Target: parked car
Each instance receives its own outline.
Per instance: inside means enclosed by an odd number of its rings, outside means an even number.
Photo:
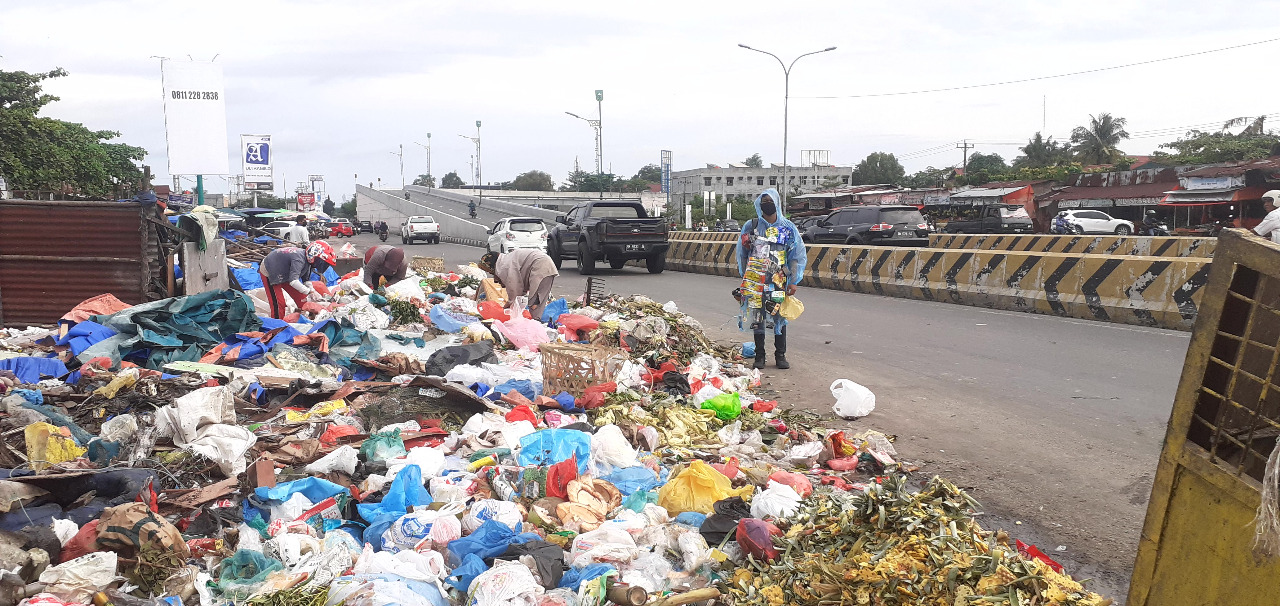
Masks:
[[[284,230],[294,227],[297,223],[294,221],[272,221],[263,226],[261,229],[275,237],[284,240]]]
[[[1067,220],[1077,234],[1106,234],[1129,235],[1134,233],[1134,225],[1131,221],[1115,218],[1103,212],[1095,210],[1080,210],[1065,210]]]
[[[970,220],[952,220],[947,223],[944,229],[945,233],[992,234],[1023,233],[1030,233],[1034,231],[1031,219],[1024,208],[1020,206],[995,205],[981,208],[977,217]]]
[[[912,206],[852,206],[838,209],[812,225],[801,237],[807,243],[824,244],[928,246],[928,225],[919,210]]]
[[[612,269],[621,269],[628,260],[645,259],[648,272],[656,274],[665,270],[665,258],[669,245],[667,224],[659,217],[649,217],[640,202],[590,202],[573,207],[568,214],[556,217],[557,225],[552,228],[548,237],[548,253],[559,268],[564,258],[576,258],[580,274],[590,275],[595,273],[597,260],[607,259]]]
[[[792,219],[798,230],[803,235],[809,227],[811,227],[819,221],[825,218],[825,214],[821,216],[812,216],[800,217]]]
[[[735,220],[719,220],[715,226],[714,231],[721,232],[741,232],[741,226],[739,222]]]
[[[542,219],[530,217],[515,217],[498,221],[488,232],[487,251],[497,251],[504,254],[520,248],[534,248],[545,251],[547,247],[548,230]]]
[[[373,223],[370,221],[359,221],[357,225],[359,233],[373,233]]]
[[[406,222],[401,225],[402,244],[409,244],[417,240],[424,240],[431,244],[437,244],[440,240],[440,228],[432,216],[410,216]]]
[[[326,223],[328,230],[328,237],[352,237],[355,233],[353,226],[350,222],[342,222],[337,221]]]

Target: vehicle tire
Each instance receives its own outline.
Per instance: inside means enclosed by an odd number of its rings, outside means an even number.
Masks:
[[[845,240],[845,245],[854,246],[859,246],[866,245],[866,243],[861,237],[857,236],[851,236]]]
[[[402,235],[402,245],[406,245],[410,243],[410,241]]]
[[[592,252],[585,241],[579,243],[576,257],[578,270],[581,275],[594,275],[596,272],[596,260]]]
[[[627,259],[614,259],[610,258],[609,263],[610,267],[615,270],[620,270],[626,265]]]
[[[1082,235],[1084,234],[1084,230],[1082,226],[1077,225],[1072,227],[1072,232],[1077,235]]]
[[[1126,236],[1131,235],[1132,231],[1130,227],[1126,225],[1120,225],[1115,229],[1115,234],[1121,236]]]
[[[660,253],[651,256],[646,259],[646,267],[649,273],[654,274],[659,274],[663,272],[665,268],[665,253]]]
[[[563,260],[560,252],[558,246],[554,245],[549,242],[546,251],[551,258],[555,267],[559,270],[562,266]]]
[[[485,246],[486,252],[487,253],[492,251],[491,247],[487,242]]]

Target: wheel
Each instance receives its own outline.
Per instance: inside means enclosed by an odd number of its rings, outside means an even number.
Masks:
[[[402,244],[405,245],[409,244],[410,242],[409,240],[402,235]]]
[[[852,236],[847,238],[844,245],[854,246],[858,246],[865,245],[865,242],[860,237],[856,236]]]
[[[1082,235],[1084,234],[1084,230],[1082,226],[1077,225],[1072,227],[1072,232],[1077,235]]]
[[[596,261],[592,252],[585,241],[579,243],[577,254],[577,264],[580,275],[592,275],[596,273]]]
[[[562,266],[563,260],[561,254],[557,246],[554,245],[549,242],[547,246],[547,253],[551,258],[555,267],[559,270]]]
[[[614,259],[610,258],[609,263],[610,267],[615,270],[620,270],[626,265],[627,259]]]
[[[1120,236],[1125,236],[1129,235],[1133,232],[1130,227],[1126,225],[1121,225],[1116,228],[1115,233]]]
[[[656,254],[646,258],[646,267],[649,273],[654,274],[659,274],[663,272],[665,268],[665,254]]]

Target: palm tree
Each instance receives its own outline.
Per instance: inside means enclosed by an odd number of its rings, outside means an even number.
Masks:
[[[1013,168],[1038,168],[1056,166],[1069,159],[1070,145],[1055,141],[1052,136],[1045,139],[1040,132],[1037,132],[1027,145],[1020,148],[1024,155],[1015,158],[1012,164]]]
[[[1256,118],[1236,136],[1241,137],[1245,137],[1256,136],[1266,134],[1265,125],[1266,115]],[[1226,122],[1218,133],[1223,134],[1229,134],[1228,129],[1244,124],[1248,121],[1248,117],[1237,117]]]
[[[1120,159],[1124,155],[1117,147],[1120,141],[1129,138],[1129,134],[1124,130],[1127,120],[1123,118],[1116,118],[1107,113],[1102,113],[1097,116],[1090,115],[1091,121],[1089,126],[1076,127],[1071,133],[1071,142],[1076,145],[1075,149],[1081,158],[1091,161],[1095,164],[1108,164]]]

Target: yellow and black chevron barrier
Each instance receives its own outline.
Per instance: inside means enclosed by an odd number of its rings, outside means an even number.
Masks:
[[[1046,252],[1167,257],[1189,257],[1212,258],[1218,239],[1207,237],[1161,236],[1073,235],[961,234],[930,234],[930,247],[946,249],[1013,251],[1022,252]]]
[[[956,303],[992,308],[1184,330],[1189,330],[1195,321],[1201,289],[1207,276],[1211,259],[1196,257],[1161,257],[1138,255],[1090,254],[1033,251],[810,245],[804,286],[906,298]],[[674,240],[666,264],[673,270],[737,277],[735,241]]]
[[[735,241],[739,234],[738,232],[711,232],[689,231],[676,231],[669,234],[672,241],[684,240],[699,241]]]

